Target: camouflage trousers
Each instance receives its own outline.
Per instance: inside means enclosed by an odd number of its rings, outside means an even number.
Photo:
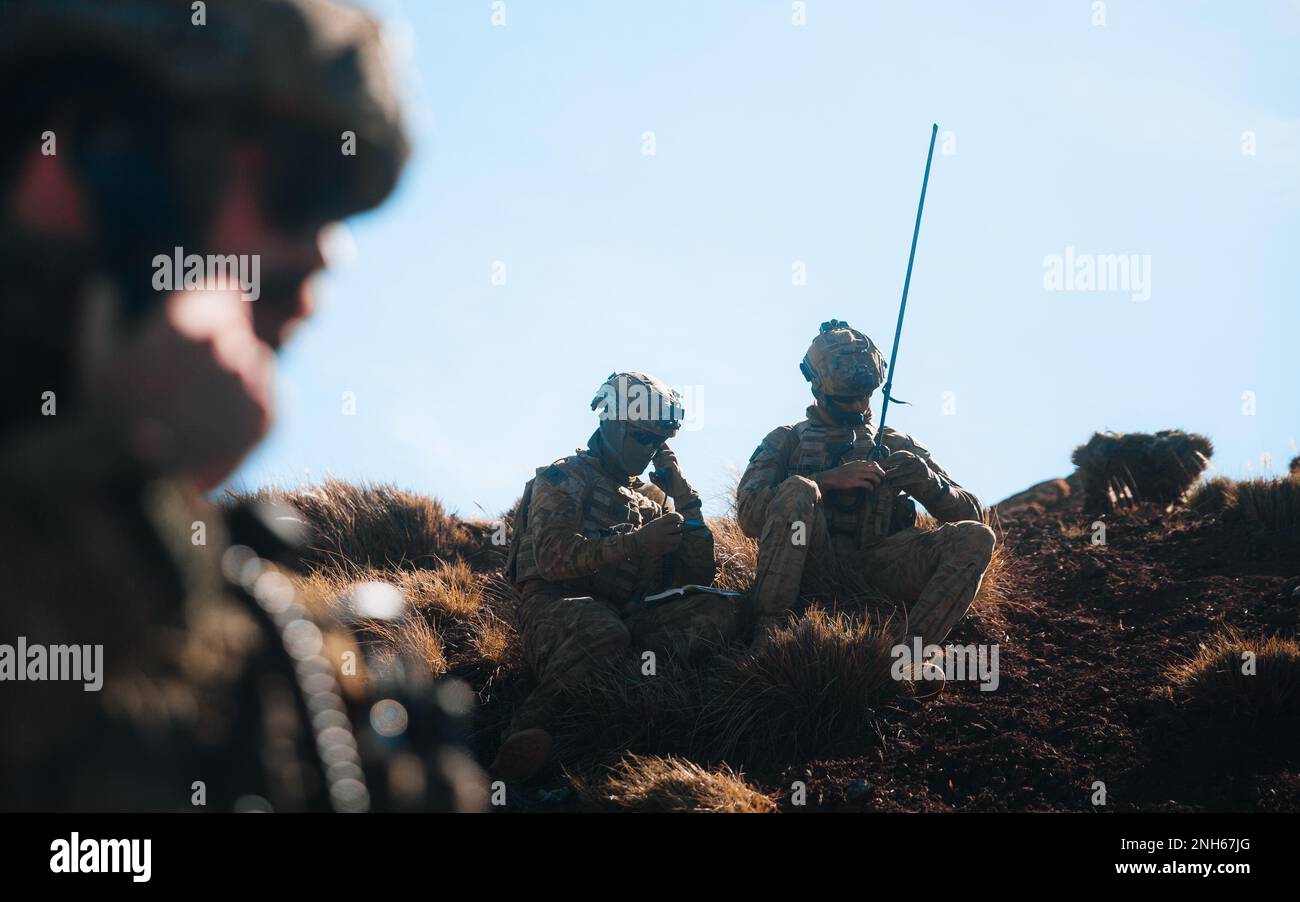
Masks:
[[[562,702],[564,693],[576,688],[595,673],[646,651],[682,658],[695,658],[715,652],[733,638],[738,630],[741,610],[735,599],[706,594],[689,594],[650,608],[639,604],[618,605],[603,598],[566,596],[560,591],[541,590],[528,596],[520,605],[518,623],[525,659],[538,681],[532,696],[514,713],[510,731],[544,726]]]
[[[750,595],[758,617],[779,616],[792,610],[808,586],[856,577],[905,607],[907,614],[906,636],[920,636],[925,644],[941,642],[971,606],[996,545],[993,531],[974,520],[945,524],[934,530],[906,528],[862,549],[850,537],[830,535],[819,487],[810,479],[794,475],[781,483],[772,499],[760,539],[756,578]]]

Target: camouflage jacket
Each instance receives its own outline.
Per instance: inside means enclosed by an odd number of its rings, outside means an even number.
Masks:
[[[81,679],[51,680],[28,668],[28,680],[17,682],[12,671],[0,684],[0,808],[12,810],[233,810],[238,800],[262,800],[275,810],[328,810],[331,805],[307,703],[294,668],[327,666],[324,654],[290,654],[269,616],[221,575],[221,557],[227,546],[222,516],[191,489],[166,481],[146,481],[106,453],[91,430],[77,426],[48,429],[0,443],[0,473],[7,502],[0,509],[0,559],[5,584],[0,594],[0,644],[45,647],[51,667],[57,647],[81,646]],[[326,648],[346,639],[324,633]],[[12,650],[9,664],[25,667]]]
[[[664,513],[667,499],[661,490],[632,477],[620,483],[605,472],[592,452],[584,451],[539,469],[525,492],[529,504],[520,506],[523,517],[509,569],[512,580],[525,597],[540,588],[560,588],[565,594],[598,596],[619,603],[675,585],[711,583],[715,572],[712,533],[706,529],[687,530],[680,549],[667,557],[647,557],[636,548],[634,530]],[[678,512],[687,519],[700,520],[699,504]]]
[[[877,434],[870,423],[854,427],[834,422],[815,404],[807,409],[808,419],[793,425],[781,426],[769,433],[752,455],[737,489],[738,521],[745,534],[755,539],[761,535],[773,495],[784,480],[796,475],[808,478],[849,461],[869,459]],[[852,535],[856,541],[868,543],[914,524],[916,513],[912,499],[885,481],[875,494],[864,490],[827,492],[824,501],[828,527],[833,535]],[[890,451],[907,450],[922,458],[939,478],[939,487],[916,497],[934,517],[943,522],[982,518],[982,509],[974,495],[960,487],[931,457],[929,451],[910,436],[885,427],[884,444]]]

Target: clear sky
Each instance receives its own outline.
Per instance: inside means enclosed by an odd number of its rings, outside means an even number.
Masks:
[[[279,426],[232,483],[294,485],[328,476],[389,482],[437,496],[465,515],[496,514],[511,504],[535,469],[584,445],[597,420],[587,405],[609,372],[640,368],[686,390],[693,422],[673,443],[686,474],[716,513],[730,478],[771,428],[801,419],[810,394],[797,366],[821,320],[844,318],[888,349],[896,318],[931,121],[940,127],[897,373],[889,424],[918,438],[957,480],[991,503],[1036,481],[1070,473],[1069,452],[1096,430],[1193,429],[1214,439],[1216,468],[1233,477],[1284,469],[1300,436],[1300,254],[1300,2],[1105,2],[1078,1],[917,3],[807,0],[803,25],[791,0],[505,0],[373,0],[401,50],[417,148],[397,195],[380,210],[351,222],[355,259],[321,282],[322,310],[283,355]],[[1136,257],[1132,284],[1097,291],[1047,289],[1053,258],[1079,268],[1106,254]]]

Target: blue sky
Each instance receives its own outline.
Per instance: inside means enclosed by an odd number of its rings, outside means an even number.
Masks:
[[[801,27],[789,0],[612,2],[505,0],[506,25],[494,26],[491,0],[375,1],[398,46],[416,140],[415,158],[393,200],[350,224],[355,258],[321,282],[322,310],[283,355],[279,425],[231,483],[295,485],[328,476],[389,482],[438,496],[465,515],[495,514],[511,504],[534,469],[583,445],[596,423],[587,403],[610,371],[641,368],[688,390],[693,422],[673,443],[686,474],[716,513],[731,475],[772,427],[801,419],[810,394],[796,367],[821,320],[843,318],[887,348],[892,338],[931,121],[940,128],[897,373],[890,424],[919,438],[955,478],[990,503],[1041,479],[1069,474],[1069,452],[1096,430],[1194,429],[1214,439],[1216,468],[1235,477],[1284,468],[1299,439],[1300,219],[1300,2],[1107,2],[1102,26],[1091,2],[891,3],[809,0]],[[1077,255],[1132,255],[1150,262],[1150,298],[1133,301],[1134,291],[1047,291],[1045,259]]]

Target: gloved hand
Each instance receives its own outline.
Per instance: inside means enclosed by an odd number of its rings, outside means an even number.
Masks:
[[[653,468],[650,474],[650,481],[674,500],[679,511],[690,505],[698,496],[682,474],[674,452],[665,444],[656,454],[652,461]]]
[[[940,486],[939,479],[924,460],[910,451],[900,450],[890,453],[885,459],[882,465],[891,484],[913,495],[924,495],[934,493]]]
[[[639,528],[631,533],[637,553],[646,557],[659,557],[672,553],[680,547],[685,529],[683,517],[674,511],[662,515]]]
[[[876,489],[885,475],[880,465],[871,461],[854,460],[817,474],[814,479],[822,490],[831,490]]]

